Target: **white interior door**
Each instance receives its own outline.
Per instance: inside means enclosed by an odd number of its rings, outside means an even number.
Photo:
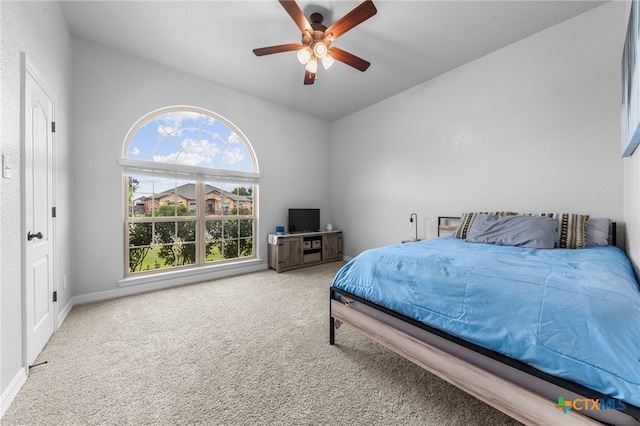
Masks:
[[[53,112],[53,101],[43,87],[32,66],[25,60],[24,97],[25,101],[24,122],[24,221],[25,289],[25,301],[26,353],[28,366],[32,364],[55,330],[55,318],[53,297],[54,287],[54,233],[52,216],[53,194],[53,136],[52,132]]]

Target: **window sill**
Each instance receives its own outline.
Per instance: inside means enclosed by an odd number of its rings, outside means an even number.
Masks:
[[[267,269],[267,264],[261,259],[256,258],[230,263],[204,266],[199,268],[177,270],[164,272],[141,275],[128,276],[118,281],[119,287],[125,287],[141,285],[149,285],[153,284],[153,288],[160,288],[188,284],[252,272]]]

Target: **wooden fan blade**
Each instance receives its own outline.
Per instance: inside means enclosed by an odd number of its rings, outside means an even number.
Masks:
[[[277,45],[266,47],[253,49],[253,51],[256,56],[260,56],[278,53],[291,51],[298,50],[304,47],[301,43],[289,43],[287,44]]]
[[[331,34],[329,39],[334,40],[361,23],[375,15],[378,11],[371,0],[365,0],[365,1],[352,10],[326,29],[325,34]]]
[[[371,63],[339,48],[333,46],[328,49],[330,56],[336,60],[340,61],[357,69],[363,72],[367,70]]]
[[[293,20],[297,26],[303,34],[309,29],[311,29],[311,26],[303,12],[294,0],[279,0],[279,2],[287,12]]]
[[[309,71],[305,70],[304,84],[307,85],[309,85],[314,84],[316,77],[316,73],[313,73]]]

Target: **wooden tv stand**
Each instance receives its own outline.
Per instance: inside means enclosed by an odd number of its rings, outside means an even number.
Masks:
[[[269,234],[268,239],[268,266],[279,273],[285,271],[340,260],[342,259],[342,231],[320,231],[316,232],[285,234],[281,235],[273,234]]]

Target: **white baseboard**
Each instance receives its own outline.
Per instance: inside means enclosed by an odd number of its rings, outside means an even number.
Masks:
[[[191,284],[221,278],[265,270],[267,266],[264,262],[250,266],[241,268],[231,268],[223,270],[219,270],[213,273],[205,274],[200,274],[184,277],[164,280],[158,279],[154,281],[140,284],[123,286],[110,290],[85,294],[73,297],[70,302],[71,306],[105,300],[168,288]]]
[[[73,298],[67,302],[63,309],[58,312],[57,325],[58,330],[70,312],[74,305],[73,300]]]
[[[20,390],[25,383],[27,379],[27,371],[25,368],[21,368],[16,375],[9,385],[5,390],[0,397],[0,419],[2,419],[14,400],[18,394]]]

